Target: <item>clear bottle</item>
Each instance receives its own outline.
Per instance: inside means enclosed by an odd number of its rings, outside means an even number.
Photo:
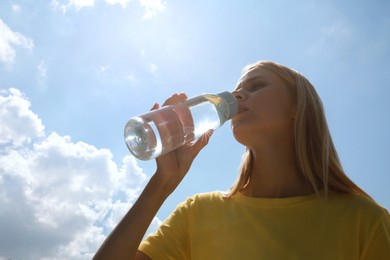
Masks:
[[[232,93],[226,91],[216,94],[203,94],[189,99],[177,105],[169,105],[132,118],[128,121],[125,127],[124,133],[126,145],[132,154],[139,159],[144,160],[150,160],[175,149],[186,143],[196,140],[204,133],[211,129],[213,130],[224,124],[228,120],[237,114],[238,108],[237,100]]]

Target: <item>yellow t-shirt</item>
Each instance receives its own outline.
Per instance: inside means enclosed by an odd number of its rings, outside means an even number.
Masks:
[[[239,194],[229,199],[224,198],[219,192],[212,192],[193,196],[177,206],[177,209],[165,220],[156,233],[146,238],[141,244],[139,250],[153,259],[180,259],[219,260],[238,259],[242,260],[259,259],[311,259],[325,259],[329,260],[348,259],[390,260],[390,219],[388,211],[368,199],[353,195],[336,194],[325,196],[316,194],[308,196],[270,199],[252,198]]]

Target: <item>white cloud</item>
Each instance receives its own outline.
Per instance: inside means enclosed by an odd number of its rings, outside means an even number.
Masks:
[[[125,8],[130,0],[105,0],[106,3],[113,5],[118,4],[122,6],[124,8]]]
[[[157,71],[158,70],[158,66],[156,64],[152,63],[151,65],[150,63],[150,71],[153,73]]]
[[[112,70],[110,65],[100,65],[98,69],[98,72],[103,75],[106,74],[107,74]]]
[[[149,19],[153,17],[157,14],[165,10],[166,6],[166,2],[162,2],[161,0],[139,0],[139,3],[141,7],[145,9],[145,12],[142,19],[145,20]],[[113,5],[118,4],[125,8],[130,1],[131,0],[105,0],[106,3]]]
[[[47,67],[45,61],[40,61],[40,62],[37,67],[37,77],[38,81],[40,84],[44,84],[46,82],[47,78]]]
[[[69,8],[73,8],[74,7],[78,12],[81,8],[88,7],[93,7],[95,2],[94,0],[68,0],[67,3],[62,3],[65,1],[61,0],[52,0],[51,3],[52,7],[61,11],[64,13],[66,13],[67,12]]]
[[[31,103],[23,95],[19,90],[12,88],[8,90],[0,90],[0,119],[1,123],[0,130],[0,144],[10,144],[14,146],[18,146],[30,142],[35,137],[42,137],[44,133],[44,127],[41,121],[36,114],[33,113],[30,109]]]
[[[136,82],[136,78],[134,74],[133,73],[129,73],[129,74],[125,76],[125,78],[126,80],[131,82],[134,83]]]
[[[157,14],[165,10],[166,6],[166,2],[162,2],[161,0],[140,0],[140,4],[144,9],[145,7],[145,13],[143,17],[143,20],[146,20],[151,18]]]
[[[323,52],[325,48],[330,48],[334,51],[339,48],[348,47],[348,43],[350,43],[353,38],[354,30],[351,25],[343,20],[337,20],[332,24],[321,29],[321,35],[317,41],[312,45],[308,48],[307,53],[312,55]]]
[[[146,175],[132,156],[126,156],[120,166],[115,163],[111,152],[106,149],[99,149],[92,145],[82,142],[73,142],[69,136],[61,136],[54,132],[46,137],[43,132],[44,127],[36,114],[29,110],[30,102],[16,89],[0,92],[1,129],[2,139],[8,141],[0,144],[0,229],[3,233],[0,237],[0,259],[90,259],[106,236],[132,204],[146,181]],[[152,223],[150,232],[154,231],[160,221],[156,218]],[[25,140],[30,140],[31,144],[26,144]]]
[[[13,32],[0,18],[0,62],[1,62],[7,65],[11,65],[14,61],[16,54],[15,47],[19,46],[28,49],[32,49],[34,45],[32,40],[17,32]]]
[[[13,4],[12,7],[13,12],[20,12],[21,10],[21,9],[20,5],[16,4]]]
[[[94,0],[70,0],[70,4],[75,6],[78,9],[82,7],[89,7],[94,6]]]
[[[59,10],[65,14],[70,8],[74,8],[78,11],[85,7],[93,7],[95,4],[95,0],[51,0],[51,4],[54,9]],[[139,0],[139,4],[145,11],[145,12],[142,18],[143,20],[147,20],[152,18],[159,13],[163,12],[165,10],[167,3],[160,0]],[[119,4],[122,8],[126,8],[128,4],[131,0],[104,0],[104,2],[110,5],[114,5]]]

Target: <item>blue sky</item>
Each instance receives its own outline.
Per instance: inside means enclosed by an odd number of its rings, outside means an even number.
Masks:
[[[123,128],[129,117],[148,111],[155,102],[162,102],[174,92],[185,92],[190,96],[233,89],[244,66],[259,60],[272,60],[296,69],[309,78],[322,98],[334,141],[347,174],[386,208],[390,208],[389,172],[390,123],[388,98],[390,94],[390,1],[349,0],[339,1],[282,1],[232,1],[89,0],[16,1],[3,0],[0,4],[0,229],[0,259],[16,258],[89,259],[108,233],[134,201],[155,169],[155,161],[139,161],[130,156],[123,139]],[[228,123],[215,132],[209,144],[198,157],[184,181],[162,207],[151,227],[151,231],[186,197],[199,192],[228,189],[235,179],[244,148],[235,141]]]

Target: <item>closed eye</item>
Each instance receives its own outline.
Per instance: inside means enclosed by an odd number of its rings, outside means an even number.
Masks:
[[[268,84],[269,83],[262,78],[256,77],[257,78],[252,78],[247,80],[241,81],[238,85],[235,91],[239,91],[241,88],[249,92],[254,92],[267,86]]]
[[[268,85],[264,82],[255,82],[251,84],[250,84],[245,87],[244,87],[247,91],[251,92],[254,92],[267,86]]]

